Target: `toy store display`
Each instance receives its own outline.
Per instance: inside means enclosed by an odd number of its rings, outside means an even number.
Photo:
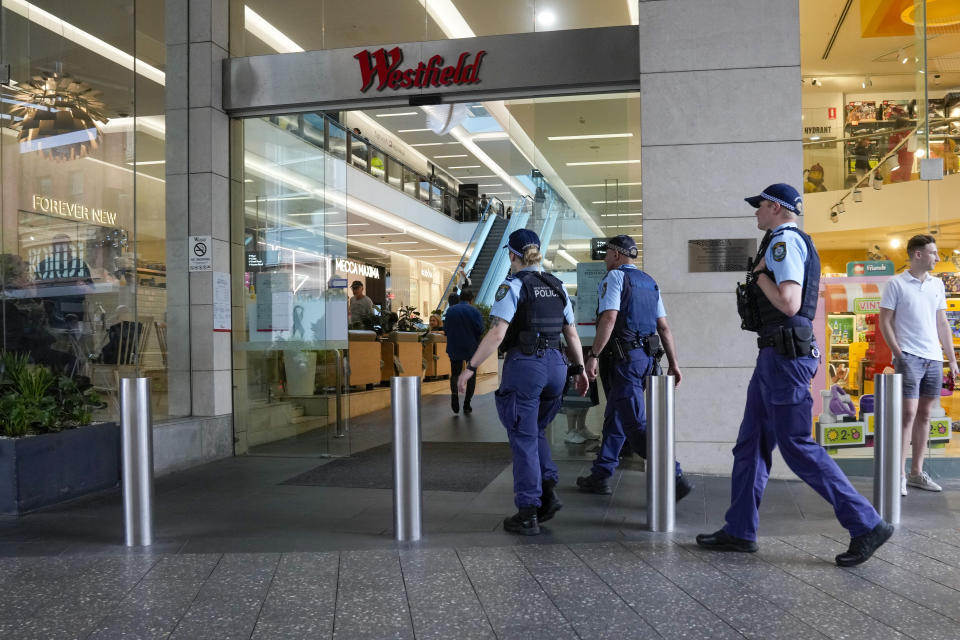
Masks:
[[[816,438],[818,443],[825,447],[832,448],[857,447],[866,445],[867,426],[865,420],[857,418],[857,410],[851,398],[841,386],[835,384],[829,389],[820,392],[823,399],[823,408],[816,422]]]

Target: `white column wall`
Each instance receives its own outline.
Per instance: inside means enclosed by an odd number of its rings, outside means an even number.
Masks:
[[[684,379],[676,394],[677,456],[684,468],[692,472],[730,474],[734,444],[757,351],[754,334],[740,331],[733,290],[741,273],[688,273],[688,240],[715,238],[761,238],[751,209],[742,199],[775,182],[789,182],[799,189],[802,174],[799,18],[797,3],[742,0],[709,3],[698,0],[640,0],[639,9],[641,87],[642,185],[644,208],[643,243],[644,267],[659,283],[678,351]],[[774,473],[781,477],[791,474],[779,457],[774,464]]]
[[[232,410],[231,346],[230,333],[213,332],[212,273],[187,273],[186,240],[189,235],[212,235],[213,271],[230,273],[229,249],[230,233],[229,210],[229,119],[222,109],[222,61],[227,57],[228,35],[228,0],[167,0],[168,81],[167,86],[167,164],[168,274],[176,274],[168,283],[171,293],[168,321],[171,351],[176,347],[176,359],[170,361],[171,399],[189,400],[192,416],[217,416],[230,414]]]

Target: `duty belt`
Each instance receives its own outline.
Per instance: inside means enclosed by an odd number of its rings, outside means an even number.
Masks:
[[[558,337],[549,338],[545,337],[539,337],[537,341],[537,350],[554,349],[560,349],[560,338]]]
[[[757,342],[758,348],[772,347],[776,346],[776,340],[774,335],[763,337],[758,337]]]

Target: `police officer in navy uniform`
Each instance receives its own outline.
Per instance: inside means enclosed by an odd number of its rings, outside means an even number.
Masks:
[[[893,534],[894,527],[882,519],[868,501],[856,491],[832,458],[811,437],[812,398],[808,388],[820,362],[812,327],[819,293],[820,259],[810,237],[797,228],[796,217],[802,214],[802,197],[793,187],[782,183],[769,186],[759,195],[745,199],[756,211],[758,228],[767,232],[748,280],[748,292],[755,312],[741,312],[744,329],[758,332],[759,357],[748,388],[745,412],[733,453],[732,493],[724,527],[714,533],[697,535],[699,546],[720,551],[755,552],[757,548],[758,510],[769,474],[772,450],[778,446],[789,468],[832,505],[838,519],[852,536],[848,550],[836,556],[837,566],[855,566],[865,561]]]
[[[540,534],[539,524],[553,517],[563,507],[555,489],[559,477],[544,431],[558,412],[568,375],[575,376],[576,388],[582,397],[590,385],[584,372],[581,343],[577,334],[571,305],[560,280],[540,270],[540,241],[536,233],[525,228],[510,233],[508,245],[511,273],[499,287],[490,313],[491,325],[458,381],[459,390],[462,394],[479,365],[492,355],[499,345],[504,357],[501,385],[495,394],[498,415],[507,432],[513,456],[515,502],[518,512],[504,520],[504,530],[524,535]],[[569,368],[560,350],[562,335],[571,364]]]
[[[609,479],[618,465],[619,455],[625,441],[642,457],[646,458],[646,425],[644,401],[645,377],[653,373],[662,348],[668,359],[668,372],[679,385],[682,375],[678,365],[675,347],[658,287],[653,278],[634,265],[638,250],[635,241],[629,235],[619,235],[606,242],[605,264],[608,272],[599,285],[599,297],[597,331],[593,345],[587,355],[585,367],[589,378],[594,379],[599,375],[606,397],[606,403],[601,446],[589,475],[577,478],[577,485],[581,491],[605,495],[612,494]],[[677,502],[693,489],[677,462],[675,495]]]

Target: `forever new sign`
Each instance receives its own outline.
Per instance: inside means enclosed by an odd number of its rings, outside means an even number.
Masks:
[[[399,46],[388,50],[382,48],[371,53],[368,49],[353,56],[359,61],[362,79],[361,92],[366,92],[377,81],[376,91],[381,91],[388,87],[395,90],[400,89],[437,87],[453,85],[466,85],[479,83],[479,69],[486,52],[482,50],[477,52],[472,63],[467,63],[471,56],[469,52],[460,53],[456,65],[444,66],[444,58],[439,55],[432,56],[425,65],[421,60],[416,66],[405,69],[399,68],[404,59],[403,52]]]

